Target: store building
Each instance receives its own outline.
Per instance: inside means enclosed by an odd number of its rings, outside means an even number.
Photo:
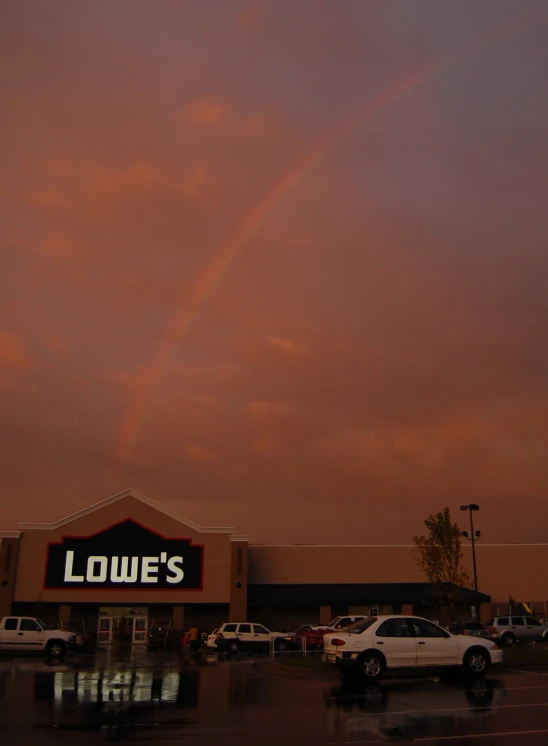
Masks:
[[[233,529],[222,527],[202,527],[141,495],[129,490],[52,524],[21,524],[18,532],[3,533],[0,551],[0,616],[8,614],[37,616],[49,623],[63,623],[72,618],[82,619],[87,630],[97,631],[99,641],[108,644],[122,623],[133,642],[144,642],[149,625],[154,619],[171,621],[174,629],[180,631],[196,624],[208,629],[230,619],[246,618],[246,608],[248,539],[234,534]]]
[[[195,625],[208,631],[228,620],[254,620],[276,629],[292,629],[303,623],[325,623],[334,615],[367,613],[415,613],[435,618],[431,588],[412,558],[412,546],[366,546],[254,545],[228,527],[202,527],[130,489],[52,524],[20,524],[18,531],[0,533],[0,617],[10,614],[37,616],[54,625],[78,619],[105,645],[113,641],[123,628],[127,640],[142,644],[153,621],[170,622],[176,634]],[[546,618],[548,544],[524,545],[477,545],[477,557],[480,581],[479,614],[483,618],[508,611],[508,597],[528,603],[535,614]],[[464,589],[463,615],[469,616],[476,600],[473,591]],[[465,546],[465,563],[471,565],[469,546]]]

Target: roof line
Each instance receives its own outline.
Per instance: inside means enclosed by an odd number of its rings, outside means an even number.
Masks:
[[[234,529],[230,527],[205,527],[195,523],[187,519],[170,509],[132,489],[128,489],[70,515],[56,522],[50,523],[21,523],[17,525],[20,530],[54,530],[97,511],[107,506],[115,503],[127,497],[132,497],[178,522],[199,533],[215,533],[234,534]]]
[[[265,548],[305,548],[303,549],[317,548],[385,548],[389,549],[394,548],[414,548],[413,544],[382,544],[384,545],[356,544],[269,544],[251,543],[250,548],[264,547]],[[506,543],[480,544],[476,543],[476,549],[491,547],[523,547],[548,546],[548,541],[541,543]],[[471,548],[471,545],[463,544],[461,548]]]

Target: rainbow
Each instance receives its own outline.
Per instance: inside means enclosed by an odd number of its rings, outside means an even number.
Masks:
[[[203,269],[189,295],[185,299],[169,326],[152,360],[139,378],[133,403],[121,429],[116,454],[117,459],[123,461],[128,460],[139,433],[153,387],[163,374],[179,341],[211,293],[221,280],[234,260],[245,244],[260,228],[277,207],[285,200],[325,157],[361,126],[388,106],[412,92],[435,72],[435,68],[426,68],[408,74],[388,87],[346,119],[314,145],[270,190],[264,197],[248,214],[241,225],[220,247],[207,266]]]

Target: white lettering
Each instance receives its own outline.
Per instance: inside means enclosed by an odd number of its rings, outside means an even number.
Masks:
[[[141,583],[157,583],[158,581],[157,575],[158,571],[158,567],[159,557],[142,557],[141,574]]]
[[[113,556],[110,576],[111,582],[118,583],[133,583],[137,581],[138,575],[138,567],[139,561],[138,557],[131,557],[131,573],[128,574],[129,557],[123,557]],[[118,572],[119,559],[120,561],[120,571]]]
[[[105,556],[89,556],[87,563],[86,581],[96,583],[105,581],[107,577],[108,563],[108,558]],[[99,565],[99,570],[98,574],[95,574],[95,565]]]
[[[65,567],[64,578],[64,582],[84,582],[84,575],[73,575],[73,569],[74,551],[70,550],[66,552]]]
[[[173,584],[178,583],[182,581],[184,577],[184,573],[183,568],[178,566],[183,564],[183,556],[173,556],[168,560],[167,564],[168,570],[175,575],[167,575],[166,578],[167,582]]]
[[[167,552],[161,552],[160,558],[160,562],[162,563],[166,563],[167,561]]]

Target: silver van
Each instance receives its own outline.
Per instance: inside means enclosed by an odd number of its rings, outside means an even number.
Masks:
[[[508,615],[488,619],[485,624],[485,636],[505,646],[513,646],[518,640],[529,641],[548,640],[548,624],[543,624],[539,621],[531,617]]]

